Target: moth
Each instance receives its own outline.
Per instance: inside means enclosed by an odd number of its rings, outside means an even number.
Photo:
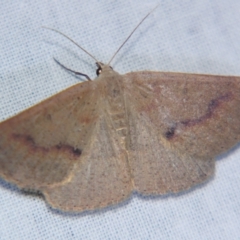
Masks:
[[[130,196],[133,191],[146,195],[174,193],[186,190],[209,179],[214,174],[215,162],[215,157],[235,146],[240,140],[240,77],[146,71],[132,72],[122,75],[113,70],[109,64],[104,64],[96,60],[99,75],[93,82],[83,73],[74,73],[86,76],[89,80],[71,87],[51,97],[7,120],[0,123],[0,177],[22,189],[34,190],[42,193],[48,203],[54,208],[66,211],[82,211],[102,208],[122,201]]]

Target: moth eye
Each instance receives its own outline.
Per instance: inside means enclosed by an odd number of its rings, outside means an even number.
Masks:
[[[96,70],[97,77],[98,76],[101,74],[102,70],[100,67]]]

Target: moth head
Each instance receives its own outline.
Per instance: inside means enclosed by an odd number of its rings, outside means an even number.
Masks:
[[[96,62],[97,67],[96,74],[98,76],[101,74],[104,67],[107,68],[113,69],[111,66],[104,64],[100,62]]]

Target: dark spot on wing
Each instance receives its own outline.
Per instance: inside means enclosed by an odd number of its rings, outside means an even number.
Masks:
[[[73,152],[75,155],[80,156],[82,152],[81,149],[74,149]]]
[[[165,134],[165,137],[168,139],[170,139],[174,136],[176,127],[170,127]]]

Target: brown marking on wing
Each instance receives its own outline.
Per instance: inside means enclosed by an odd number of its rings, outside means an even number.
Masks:
[[[201,118],[194,119],[190,119],[179,122],[182,124],[186,127],[190,127],[203,122],[212,117],[216,109],[221,107],[221,106],[224,102],[228,102],[228,101],[232,100],[233,97],[231,93],[228,93],[215,99],[211,100],[208,106],[206,114],[200,117]]]
[[[81,154],[82,152],[82,150],[66,144],[60,144],[47,148],[42,146],[38,146],[30,135],[12,134],[12,139],[21,143],[22,145],[27,146],[27,147],[30,151],[35,152],[46,154],[49,154],[53,152],[61,152],[61,154],[67,155],[70,159],[77,160]]]
[[[93,122],[96,118],[94,119],[91,117],[90,117],[84,116],[86,117],[82,117],[79,119],[80,123],[89,124]]]
[[[231,101],[233,98],[233,94],[231,93],[226,93],[226,94],[219,97],[210,101],[210,102],[207,109],[206,114],[205,114],[198,118],[194,119],[189,119],[181,121],[176,123],[166,131],[165,136],[168,140],[174,139],[173,138],[176,136],[175,131],[176,133],[176,128],[180,126],[183,127],[191,127],[200,124],[204,124],[204,122],[213,117],[214,112],[221,107],[221,105],[225,102]]]

